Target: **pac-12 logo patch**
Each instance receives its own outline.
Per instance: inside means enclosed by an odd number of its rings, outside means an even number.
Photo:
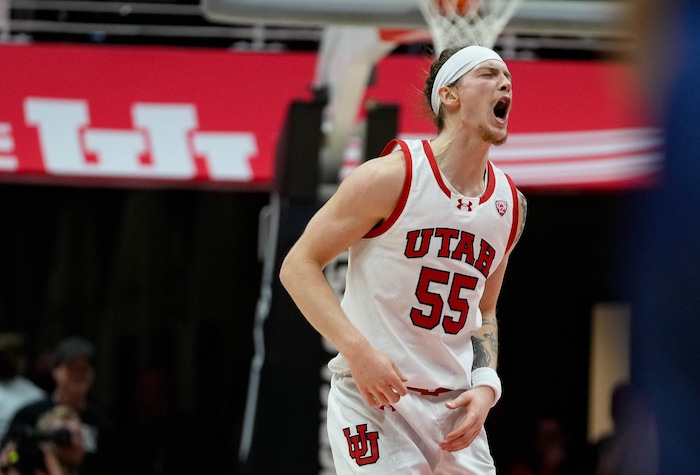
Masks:
[[[350,435],[350,428],[344,428],[343,431],[348,444],[349,454],[356,462],[360,466],[376,463],[379,458],[378,440],[379,436],[378,432],[367,432],[367,424],[356,425],[357,435]]]
[[[501,200],[497,200],[495,203],[498,213],[502,216],[506,213],[508,208],[508,204],[507,201]]]

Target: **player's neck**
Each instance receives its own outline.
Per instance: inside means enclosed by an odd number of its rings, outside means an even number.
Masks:
[[[490,144],[480,139],[467,139],[441,134],[430,143],[438,166],[445,177],[458,191],[466,196],[477,196],[484,190],[485,171],[487,166]]]

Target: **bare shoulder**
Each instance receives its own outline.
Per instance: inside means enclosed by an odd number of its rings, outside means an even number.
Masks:
[[[385,156],[372,159],[361,164],[351,173],[348,176],[344,181],[354,184],[357,180],[363,183],[380,183],[390,185],[395,182],[401,186],[405,175],[405,162],[403,152],[398,150]]]
[[[352,171],[342,182],[336,191],[311,219],[301,237],[290,252],[293,257],[301,255],[305,258],[325,265],[333,258],[364,236],[379,223],[390,215],[397,203],[403,186],[405,169],[401,152],[365,162]]]
[[[360,205],[380,218],[388,216],[398,200],[405,182],[406,170],[403,152],[395,151],[385,156],[373,159],[363,163],[350,173],[341,184],[333,199],[335,201],[350,199],[354,205]]]

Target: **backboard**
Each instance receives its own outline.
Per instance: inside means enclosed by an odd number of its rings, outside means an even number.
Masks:
[[[416,1],[411,0],[200,0],[204,15],[212,21],[233,24],[246,24],[326,26],[333,25],[367,25],[391,28],[426,29],[426,22]],[[546,35],[594,38],[599,37],[622,37],[626,30],[620,27],[628,7],[627,2],[623,0],[525,0],[503,32],[521,35]]]

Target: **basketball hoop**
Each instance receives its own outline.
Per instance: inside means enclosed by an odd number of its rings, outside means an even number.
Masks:
[[[427,23],[432,36],[436,57],[448,47],[474,44],[492,48],[501,32],[516,12],[523,0],[416,0]]]

